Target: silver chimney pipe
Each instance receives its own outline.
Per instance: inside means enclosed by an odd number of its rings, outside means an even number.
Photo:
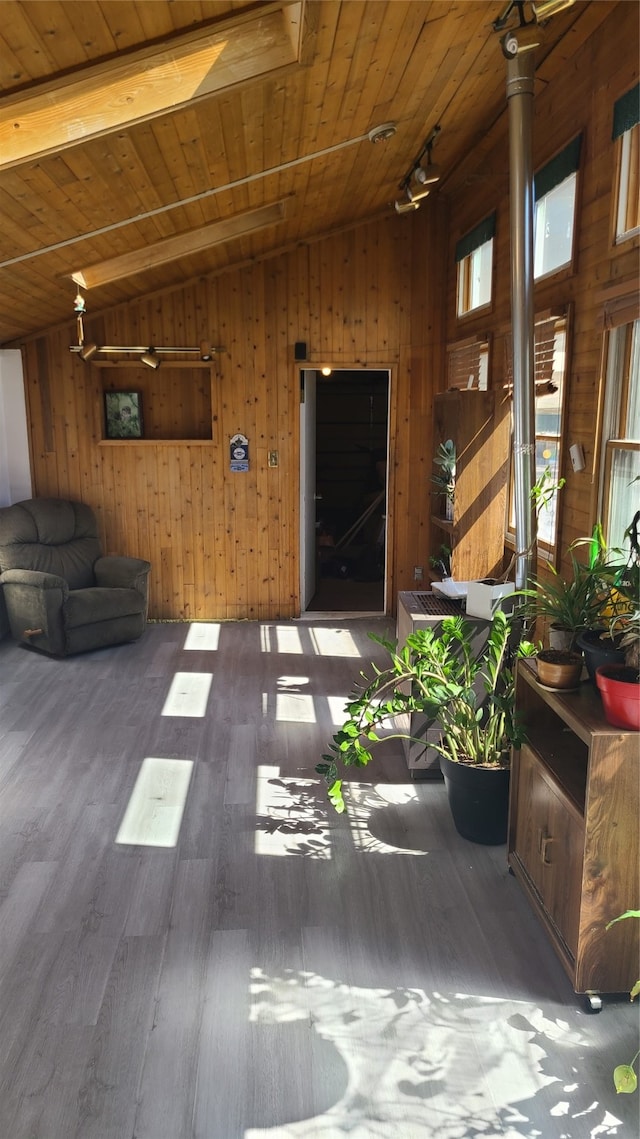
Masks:
[[[507,58],[507,96],[509,111],[511,282],[513,361],[514,481],[516,536],[515,582],[517,590],[528,586],[535,561],[536,513],[531,491],[535,481],[534,322],[533,287],[533,219],[534,215],[532,137],[534,77],[534,51],[525,49],[513,51],[514,36],[510,37],[509,50],[502,48]]]

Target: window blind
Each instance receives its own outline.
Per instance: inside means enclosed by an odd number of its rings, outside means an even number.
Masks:
[[[613,118],[612,139],[614,141],[627,131],[637,125],[640,120],[640,82],[636,86],[619,98],[614,105]]]
[[[534,175],[534,199],[538,201],[562,182],[579,168],[582,135],[579,135]]]
[[[456,263],[460,262],[482,245],[495,236],[496,222],[496,212],[494,211],[490,216],[485,219],[457,242],[455,252],[455,259]]]

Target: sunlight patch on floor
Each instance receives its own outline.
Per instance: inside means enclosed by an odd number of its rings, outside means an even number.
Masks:
[[[220,630],[220,623],[197,622],[192,624],[189,629],[184,644],[184,650],[191,651],[217,651],[219,646]]]
[[[251,1023],[273,1025],[283,1034],[294,1021],[308,1022],[311,1032],[334,1047],[347,1069],[347,1084],[337,1101],[322,1114],[272,1127],[245,1129],[244,1139],[345,1139],[399,1139],[457,1139],[478,1134],[491,1139],[542,1135],[532,1121],[540,1117],[541,1103],[548,1105],[549,1127],[544,1136],[572,1135],[571,1120],[588,1115],[592,1137],[620,1136],[620,1121],[592,1098],[588,1085],[574,1078],[576,1059],[590,1047],[588,1037],[569,1028],[565,1022],[548,1018],[535,1003],[458,993],[427,992],[419,988],[383,989],[358,987],[308,971],[283,970],[275,976],[255,967],[251,974]],[[565,1047],[551,1065],[547,1045],[552,1041]],[[566,1120],[557,1131],[559,1116]],[[586,1134],[582,1119],[580,1134]]]
[[[317,655],[324,656],[358,658],[362,655],[351,633],[343,628],[332,628],[322,625],[309,627],[309,634]]]
[[[180,717],[204,717],[206,710],[209,693],[212,681],[212,673],[205,673],[176,672],[174,676],[161,714],[165,716]]]
[[[326,860],[331,859],[331,848],[329,828],[327,824],[327,812],[320,780],[280,776],[278,766],[259,765],[257,772],[255,854],[284,857],[294,856]]]
[[[194,762],[190,760],[146,757],[143,761],[115,840],[116,844],[162,847],[175,847],[178,839]]]

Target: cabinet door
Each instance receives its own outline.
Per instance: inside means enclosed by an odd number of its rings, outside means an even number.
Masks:
[[[571,810],[535,752],[525,743],[520,753],[519,766],[515,853],[539,895],[544,910],[574,959],[577,952],[581,891],[584,836],[584,826]]]

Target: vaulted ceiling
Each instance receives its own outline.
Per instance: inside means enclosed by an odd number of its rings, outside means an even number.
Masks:
[[[506,65],[493,24],[506,5],[479,0],[302,0],[256,3],[245,0],[0,0],[0,346],[72,319],[77,276],[90,312],[233,266],[393,211],[400,184],[436,125],[432,159],[443,171],[436,193],[450,193],[464,186],[470,153],[479,154],[505,109]],[[537,28],[537,83],[548,83],[611,10],[611,4],[579,1]],[[388,122],[395,125],[393,136],[372,143],[369,132]],[[520,6],[529,20],[531,4]]]

